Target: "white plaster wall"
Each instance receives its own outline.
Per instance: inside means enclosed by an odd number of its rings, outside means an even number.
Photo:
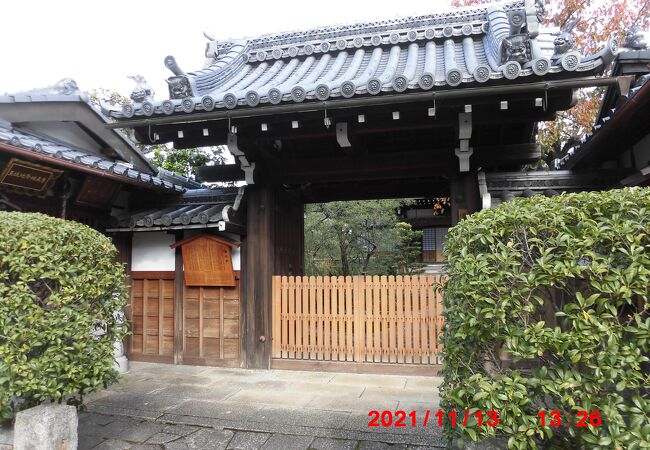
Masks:
[[[241,267],[241,252],[240,248],[234,248],[232,251],[232,258],[233,270],[241,270],[240,265]]]
[[[168,246],[175,242],[174,235],[163,232],[137,232],[133,234],[132,243],[132,271],[175,271],[175,251]]]

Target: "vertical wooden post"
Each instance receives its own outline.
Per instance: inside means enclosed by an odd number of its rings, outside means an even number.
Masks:
[[[481,209],[481,204],[478,186],[478,179],[476,171],[458,174],[451,182],[451,212],[452,226],[457,224],[461,217],[462,213],[470,214]]]
[[[389,316],[388,309],[388,282],[387,278],[384,274],[380,279],[381,314],[381,353],[380,357],[382,362],[388,362],[389,350],[390,347],[388,337],[388,320]]]
[[[322,276],[317,276],[316,279],[316,352],[318,361],[323,359],[324,333],[323,306],[324,299],[323,278]]]
[[[381,325],[380,302],[380,277],[376,275],[368,279],[373,287],[372,290],[373,293],[372,298],[373,317],[372,318],[371,325],[373,332],[372,341],[373,339],[373,347],[372,360],[375,362],[381,362],[381,343],[380,345],[381,334],[380,325]]]
[[[159,296],[158,301],[158,355],[163,355],[163,335],[164,313],[164,280],[160,279],[158,281]]]
[[[184,289],[183,268],[182,251],[180,246],[175,249],[175,268],[174,291],[174,342],[174,364],[183,364],[184,326],[184,310],[183,306],[184,298]],[[183,231],[176,233],[176,240],[177,242],[183,239]]]
[[[396,326],[397,328],[396,319],[396,284],[394,275],[390,275],[388,278],[388,312],[387,310],[389,332],[387,348],[388,354],[387,362],[397,363],[396,338]]]
[[[280,321],[281,311],[280,298],[281,294],[280,279],[278,276],[273,276],[272,279],[272,321],[273,325],[272,348],[272,356],[275,358],[281,358],[280,341]]]
[[[445,324],[445,319],[442,315],[442,294],[439,288],[436,291],[436,335],[438,346],[436,353],[438,364],[442,364],[442,351],[443,347],[442,332],[442,328]],[[439,284],[442,280],[438,274],[437,279]]]
[[[397,363],[404,363],[404,329],[405,325],[404,314],[404,278],[401,274],[396,277],[395,283],[397,286],[397,321]]]
[[[411,292],[412,284],[412,278],[407,275],[404,278],[405,293],[404,291],[405,311],[405,363],[413,363],[413,337],[412,333],[413,327],[412,300]]]
[[[275,206],[275,191],[272,186],[256,185],[249,185],[247,189],[247,233],[246,240],[243,250],[245,254],[242,260],[241,299],[241,316],[242,365],[247,368],[269,369],[270,365],[271,351],[271,332],[270,328],[271,318],[272,278],[275,273],[275,248],[274,244]]]
[[[224,359],[224,335],[225,331],[224,320],[224,288],[220,286],[219,291],[219,309],[220,313],[219,318],[219,334],[220,350],[219,348],[220,359]]]
[[[199,357],[204,357],[204,352],[203,348],[204,344],[204,337],[203,339],[204,331],[203,309],[204,291],[204,287],[199,287],[198,311],[199,317]]]
[[[309,280],[309,359],[316,359],[316,323],[317,319],[316,306],[316,292],[315,277],[310,275]]]
[[[437,338],[435,334],[435,310],[436,292],[438,288],[438,278],[432,275],[427,276],[428,292],[428,311],[427,324],[429,339],[429,345],[428,349],[429,357],[429,364],[437,364]]]
[[[413,325],[413,363],[421,364],[420,331],[420,319],[421,315],[420,302],[420,291],[419,286],[420,280],[420,276],[411,276],[412,294],[412,303],[413,307],[412,311]]]
[[[302,279],[302,296],[301,301],[302,305],[301,307],[302,323],[301,328],[302,332],[301,349],[301,359],[309,359],[309,304],[309,297],[308,282],[307,277],[303,276]]]
[[[364,290],[361,284],[362,282],[362,276],[353,276],[353,297],[354,319],[353,329],[354,341],[354,361],[359,362],[363,362],[362,352],[365,349],[362,347],[364,340],[364,325],[365,320],[363,306],[364,299],[362,294]]]
[[[296,358],[296,313],[295,309],[296,287],[295,277],[289,277],[287,285],[289,292],[287,299],[289,303],[288,306],[287,324],[289,328],[289,338],[287,341],[287,346],[289,350],[289,358]]]
[[[288,324],[289,320],[288,309],[289,302],[288,301],[288,293],[290,288],[286,276],[281,276],[281,288],[280,309],[281,313],[280,317],[281,327],[280,343],[281,349],[281,353],[282,357],[287,357],[288,349]]]
[[[323,335],[322,339],[323,355],[323,360],[331,360],[331,354],[330,330],[331,322],[330,307],[333,300],[333,294],[331,279],[335,277],[324,276],[323,281],[324,285],[323,290],[323,308],[322,312],[323,328]]]
[[[143,317],[142,321],[143,327],[142,352],[144,354],[146,354],[147,339],[148,333],[147,334],[148,320],[148,280],[143,278],[143,307],[142,311]]]
[[[346,335],[346,361],[353,361],[355,354],[353,340],[353,326],[356,326],[354,313],[355,309],[353,306],[353,279],[349,276],[345,276],[345,309],[346,315],[345,319]]]

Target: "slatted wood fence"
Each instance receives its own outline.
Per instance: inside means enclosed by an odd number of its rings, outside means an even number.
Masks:
[[[274,276],[272,305],[273,335],[272,357],[278,360],[332,361],[364,363],[383,363],[429,365],[440,365],[442,345],[441,334],[443,324],[442,309],[442,295],[439,290],[442,277],[435,275],[412,276],[374,276],[332,277],[310,276],[300,277]]]

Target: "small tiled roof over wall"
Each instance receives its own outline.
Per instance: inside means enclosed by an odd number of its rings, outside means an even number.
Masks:
[[[220,187],[209,189],[195,189],[189,190],[176,200],[163,206],[132,212],[116,218],[109,231],[150,231],[168,229],[209,228],[218,227],[219,222],[228,223],[241,223],[236,220],[240,217],[238,212],[244,193],[244,187]]]

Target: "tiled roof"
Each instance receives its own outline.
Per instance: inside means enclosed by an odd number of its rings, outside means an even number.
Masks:
[[[102,139],[126,162],[133,163],[137,167],[149,173],[155,173],[155,168],[146,158],[129,137],[123,131],[105,129],[105,124],[109,123],[110,119],[91,103],[87,93],[79,91],[75,81],[71,79],[64,79],[49,87],[16,93],[8,93],[0,96],[0,106],[4,107],[0,113],[0,117],[11,122],[28,122],[39,119],[34,117],[34,112],[26,113],[24,108],[13,108],[17,104],[26,105],[31,104],[53,106],[65,104],[79,108],[73,115],[74,119],[60,111],[57,115],[57,120],[77,120]],[[14,118],[3,117],[7,107],[12,109]],[[49,110],[39,107],[39,116],[47,115]]]
[[[593,147],[592,142],[605,130],[615,130],[620,127],[620,123],[616,123],[621,117],[620,112],[625,111],[627,107],[638,108],[638,111],[647,111],[647,104],[638,103],[634,99],[641,91],[645,91],[646,99],[650,89],[650,72],[645,75],[639,77],[626,95],[622,95],[617,97],[616,107],[605,111],[601,111],[598,121],[593,127],[591,132],[587,133],[578,144],[570,148],[560,157],[553,161],[553,168],[559,170],[573,165],[590,151],[590,147]],[[628,116],[634,116],[635,114],[628,111]],[[625,134],[626,130],[620,130]]]
[[[7,144],[13,147],[33,153],[35,157],[50,157],[53,163],[60,161],[78,165],[80,169],[87,168],[101,171],[118,176],[130,181],[140,183],[145,187],[154,188],[178,192],[183,192],[190,188],[196,188],[202,185],[194,181],[174,174],[165,170],[159,172],[157,177],[132,168],[128,164],[111,160],[57,141],[51,138],[29,131],[17,128],[6,122],[0,121],[0,144]]]
[[[566,170],[553,171],[505,172],[485,173],[485,193],[490,194],[490,207],[496,207],[501,203],[519,197],[531,197],[537,195],[552,197],[567,192],[576,192],[588,190],[604,190],[620,186],[621,172],[616,170],[606,171],[587,171],[577,172]]]
[[[602,70],[613,55],[613,47],[609,46],[597,55],[585,57],[575,50],[557,54],[553,43],[560,30],[539,27],[536,5],[532,0],[527,0],[403,19],[264,36],[254,39],[208,44],[208,63],[204,69],[188,73],[183,72],[171,55],[165,59],[165,65],[176,75],[168,79],[171,100],[157,101],[152,99],[127,105],[121,110],[110,113],[115,117],[124,118],[202,111],[294,102],[317,101],[390,92],[397,93],[490,83],[506,83],[516,79],[535,81],[548,75],[575,72],[592,73]],[[523,42],[524,54],[520,57],[503,57],[505,41],[516,46]]]
[[[188,190],[181,198],[174,203],[155,208],[137,212],[132,212],[116,219],[112,227],[107,231],[145,231],[167,229],[194,228],[203,228],[216,227],[220,221],[231,222],[238,210],[244,193],[244,187],[224,187],[226,188],[202,189]]]

